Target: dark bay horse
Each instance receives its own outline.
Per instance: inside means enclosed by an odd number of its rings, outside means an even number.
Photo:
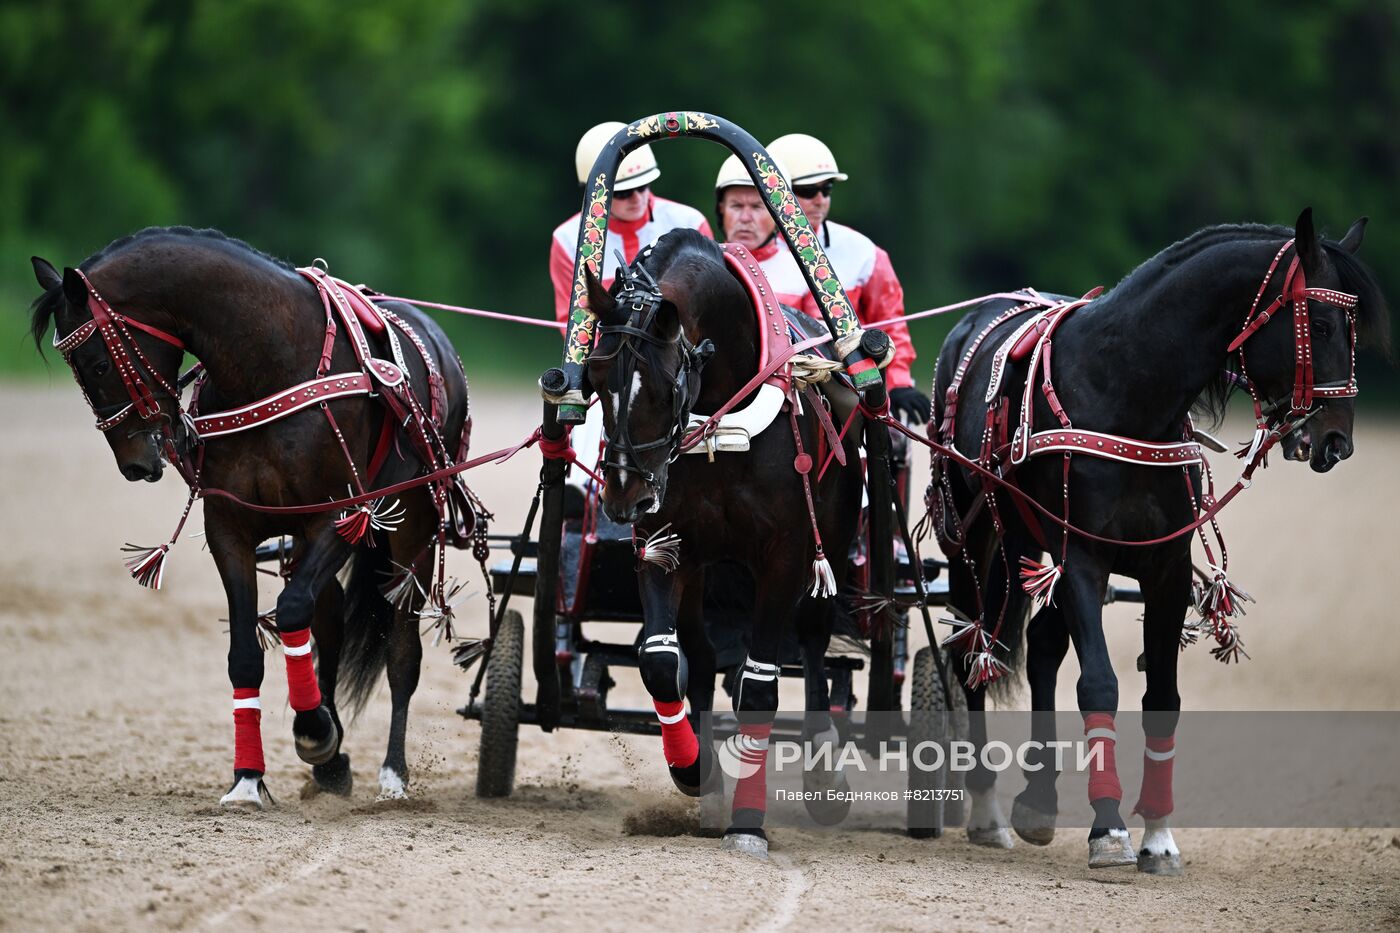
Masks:
[[[736,679],[733,703],[760,776],[778,696],[780,639],[795,626],[806,665],[823,665],[833,622],[832,600],[813,596],[816,563],[835,567],[832,593],[844,580],[847,554],[859,520],[862,481],[854,431],[843,441],[850,469],[832,467],[820,481],[812,469],[812,505],[823,548],[816,547],[802,478],[793,467],[800,456],[787,410],[753,438],[748,453],[676,456],[690,413],[711,414],[727,402],[759,371],[758,319],[747,293],[726,267],[719,245],[691,230],[664,235],[641,264],[647,276],[615,284],[611,295],[594,282],[588,301],[599,317],[599,336],[588,361],[588,378],[603,407],[608,444],[604,459],[604,508],[613,521],[634,523],[641,548],[639,587],[645,618],[640,657],[641,675],[662,723],[664,753],[674,781],[683,792],[698,796],[719,776],[707,742],[698,742],[683,709],[687,695],[694,713],[712,709],[715,669],[701,614],[705,567],[729,560],[745,566],[756,581],[749,654]],[[763,783],[739,781],[725,847],[766,856]],[[809,405],[796,420],[809,468],[819,429]],[[809,675],[808,710],[829,711],[826,678]]]
[[[1191,438],[1188,414],[1202,406],[1219,420],[1230,392],[1243,384],[1280,435],[1285,454],[1325,473],[1353,453],[1354,344],[1358,335],[1388,349],[1389,325],[1385,302],[1371,273],[1354,256],[1362,240],[1363,218],[1338,243],[1318,238],[1306,210],[1293,230],[1256,224],[1206,228],[1152,257],[1107,294],[1068,313],[1053,334],[1053,390],[1044,391],[1038,370],[1029,395],[1022,396],[1032,363],[994,353],[1030,315],[1010,313],[1013,302],[997,299],[974,310],[953,329],[939,357],[934,420],[964,456],[991,450],[990,461],[1047,510],[1093,535],[1117,542],[1158,538],[1190,524],[1203,504],[1201,467],[1144,465],[1082,454],[1016,457],[997,446],[987,390],[996,367],[1004,366],[1006,421],[1015,428],[1026,397],[1033,398],[1032,432],[1055,431],[1068,424],[1113,445],[1127,439],[1155,443],[1154,451],[1180,451]],[[1013,667],[1031,597],[1021,584],[1047,598],[1025,632],[1035,740],[1053,741],[1056,673],[1071,643],[1082,667],[1077,689],[1087,740],[1112,750],[1119,696],[1102,625],[1103,596],[1110,572],[1137,578],[1145,600],[1143,721],[1147,738],[1142,792],[1135,810],[1148,824],[1139,855],[1135,854],[1119,809],[1122,793],[1110,753],[1105,768],[1090,771],[1090,866],[1136,864],[1143,871],[1176,875],[1183,864],[1166,821],[1172,809],[1171,768],[1180,702],[1177,686],[1178,652],[1195,634],[1184,622],[1191,604],[1215,623],[1221,661],[1235,657],[1240,644],[1228,617],[1242,594],[1224,580],[1223,555],[1206,554],[1214,572],[1194,587],[1190,534],[1145,548],[1108,543],[1065,531],[1042,513],[1011,507],[1012,496],[998,489],[993,504],[984,478],[945,460],[942,536],[951,559],[950,603],[968,619],[985,624],[1005,618],[996,653]],[[1051,841],[1058,806],[1054,770],[1046,760],[1016,800],[1011,822],[1024,840],[1043,845]],[[966,782],[974,797],[968,835],[976,843],[1010,848],[1011,838],[993,795],[995,775],[980,765]],[[974,676],[966,694],[974,712],[985,708],[986,683]],[[970,663],[972,646],[960,638],[954,657]],[[949,395],[961,360],[965,363],[960,389]],[[974,715],[974,741],[985,741],[985,728]],[[1055,564],[1043,569],[1033,562],[1047,551]]]
[[[306,275],[216,231],[154,227],[119,240],[62,274],[37,256],[32,262],[43,294],[33,305],[32,334],[38,343],[55,327],[62,351],[96,415],[122,474],[130,481],[161,479],[166,462],[198,465],[197,482],[262,506],[317,504],[346,496],[349,488],[380,488],[423,473],[425,459],[399,428],[381,431],[388,414],[376,396],[362,393],[312,405],[246,431],[200,441],[178,403],[178,367],[186,351],[204,366],[197,397],[201,412],[237,411],[326,373],[369,374],[352,348],[349,323],[333,324],[331,307]],[[416,613],[431,585],[440,514],[427,487],[419,486],[398,495],[399,514],[347,515],[367,526],[348,535],[334,512],[282,516],[253,511],[225,498],[205,498],[205,536],[227,593],[230,642],[227,671],[234,690],[235,746],[233,785],[223,803],[258,808],[266,804],[259,692],[263,677],[255,549],[265,539],[287,534],[294,540],[274,618],[285,651],[296,748],[321,788],[348,795],[352,779],[337,707],[337,691],[357,711],[387,666],[393,709],[387,753],[379,775],[382,795],[403,797],[408,776],[404,747],[409,701],[417,685],[422,651]],[[469,432],[467,385],[459,360],[442,331],[413,307],[391,306],[404,326],[365,336],[373,358],[402,358],[408,385],[422,411],[434,410],[444,449],[462,451]],[[397,570],[396,611],[384,594]],[[314,675],[308,628],[320,658]],[[344,586],[336,576],[349,561],[352,569]],[[384,345],[394,332],[403,350]]]

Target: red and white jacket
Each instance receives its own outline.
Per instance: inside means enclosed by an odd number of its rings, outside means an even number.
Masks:
[[[850,227],[827,220],[819,233],[823,247],[862,325],[902,316],[904,312],[903,289],[893,270],[888,254],[867,237]],[[806,284],[798,264],[781,237],[777,237],[753,252],[782,303],[795,307],[814,317],[820,317],[820,311]],[[911,368],[916,355],[905,323],[897,321],[879,325],[893,343],[896,354],[884,374],[889,389],[913,386]]]
[[[694,208],[656,196],[648,190],[648,208],[639,220],[630,222],[619,220],[615,216],[610,219],[604,250],[603,271],[603,286],[610,286],[619,268],[614,252],[620,247],[627,262],[631,263],[642,248],[653,243],[670,230],[678,228],[696,229],[709,238],[713,234],[703,214]],[[550,257],[550,273],[554,288],[556,317],[559,322],[566,322],[573,282],[574,262],[580,223],[580,214],[576,213],[556,228],[553,234]]]

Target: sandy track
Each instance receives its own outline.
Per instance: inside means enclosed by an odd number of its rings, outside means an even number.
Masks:
[[[378,697],[347,738],[358,783],[352,799],[298,797],[305,775],[291,748],[280,661],[269,655],[264,721],[271,787],[282,805],[259,816],[219,810],[231,754],[222,593],[196,538],[180,544],[159,595],[136,588],[121,568],[117,547],[126,540],[155,544],[169,535],[183,498],[175,483],[133,486],[121,481],[77,394],[59,372],[51,389],[0,389],[10,421],[0,498],[10,544],[0,556],[0,737],[5,753],[0,774],[0,929],[378,929],[407,924],[417,927],[612,927],[662,922],[676,929],[876,926],[893,929],[1158,925],[1331,929],[1400,925],[1400,841],[1393,830],[1305,831],[1184,830],[1178,833],[1190,874],[1180,880],[1088,871],[1081,831],[1067,829],[1048,850],[980,851],[957,836],[921,843],[898,834],[777,830],[768,865],[726,855],[711,838],[624,835],[628,817],[679,829],[691,822],[687,806],[670,790],[651,740],[601,735],[523,733],[516,796],[497,802],[473,797],[477,730],[454,715],[470,686],[443,651],[429,651],[409,733],[412,801],[379,805],[375,780],[387,726],[387,697]],[[1358,432],[1358,457],[1323,479],[1293,465],[1276,466],[1225,515],[1235,576],[1261,600],[1244,622],[1252,662],[1228,671],[1198,647],[1183,658],[1182,695],[1189,709],[1400,709],[1400,637],[1393,622],[1393,549],[1385,547],[1400,510],[1387,490],[1400,445],[1400,426],[1366,421]],[[523,384],[479,393],[476,448],[484,451],[527,434],[538,408]],[[497,531],[519,528],[538,460],[528,454],[515,464],[478,473],[475,485],[500,515]],[[1126,709],[1139,695],[1136,611],[1116,607],[1111,638]],[[484,631],[484,602],[466,608],[466,632]],[[640,699],[636,678],[623,675],[619,699]],[[1072,706],[1074,671],[1061,677],[1062,704]],[[1386,497],[1362,501],[1362,488]]]

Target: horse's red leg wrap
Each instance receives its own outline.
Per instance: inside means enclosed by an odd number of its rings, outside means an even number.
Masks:
[[[1174,736],[1147,737],[1143,766],[1143,774],[1140,797],[1133,812],[1149,819],[1161,819],[1169,815],[1174,809],[1172,788],[1174,753]]]
[[[280,633],[283,646],[287,672],[289,704],[294,711],[315,710],[321,703],[321,696],[316,678],[312,656],[310,628],[297,631]]]
[[[668,764],[673,767],[683,768],[694,764],[698,757],[699,751],[698,740],[686,715],[684,701],[666,702],[653,700],[661,727],[664,757]]]
[[[1091,754],[1089,767],[1088,796],[1091,803],[1096,800],[1107,799],[1118,801],[1122,800],[1122,788],[1117,774],[1115,753],[1116,741],[1116,731],[1113,713],[1093,713],[1085,716],[1085,732]]]
[[[771,722],[762,724],[743,724],[739,725],[741,757],[741,775],[736,784],[732,808],[735,813],[744,809],[766,812],[766,761],[772,726]]]
[[[260,709],[259,688],[235,688],[233,692],[233,714],[235,729],[234,769],[264,772],[265,767],[260,727]]]

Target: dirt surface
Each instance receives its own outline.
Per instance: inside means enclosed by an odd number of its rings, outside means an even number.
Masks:
[[[387,729],[387,691],[376,698],[347,737],[357,783],[351,799],[299,795],[308,772],[294,757],[280,660],[270,655],[263,697],[269,784],[280,806],[260,815],[220,810],[232,753],[223,594],[198,538],[187,536],[173,555],[163,592],[143,591],[125,576],[117,550],[123,542],[157,543],[169,536],[184,498],[176,481],[134,486],[122,480],[67,375],[56,371],[52,389],[0,388],[8,416],[0,503],[9,545],[0,556],[0,826],[0,929],[160,929],[611,928],[662,924],[678,930],[873,927],[888,929],[1043,927],[1114,929],[1140,925],[1275,929],[1348,929],[1400,925],[1400,839],[1395,830],[1180,830],[1188,876],[1172,879],[1087,869],[1082,830],[1064,830],[1050,848],[999,852],[971,847],[960,833],[922,842],[894,833],[775,830],[768,864],[723,852],[714,839],[683,833],[696,822],[689,803],[671,790],[654,739],[523,730],[515,795],[491,802],[473,797],[479,728],[455,715],[470,686],[443,649],[429,651],[409,727],[410,801],[376,803],[378,769]],[[1277,464],[1225,514],[1233,575],[1260,600],[1243,624],[1252,662],[1226,670],[1198,646],[1184,656],[1181,693],[1188,709],[1400,709],[1400,638],[1394,625],[1393,465],[1400,457],[1400,425],[1362,421],[1356,458],[1322,478],[1295,464]],[[530,386],[524,382],[478,394],[476,450],[484,451],[524,437],[539,415]],[[473,483],[498,514],[497,530],[518,530],[533,486],[538,457],[528,453],[507,466],[478,470]],[[1137,610],[1122,605],[1108,611],[1124,709],[1134,708],[1141,689]],[[466,634],[485,633],[484,599],[477,597],[462,612]],[[616,697],[634,703],[643,696],[634,674],[622,673]],[[1061,673],[1062,708],[1073,708],[1074,670]],[[467,575],[470,564],[455,554],[454,572]]]

